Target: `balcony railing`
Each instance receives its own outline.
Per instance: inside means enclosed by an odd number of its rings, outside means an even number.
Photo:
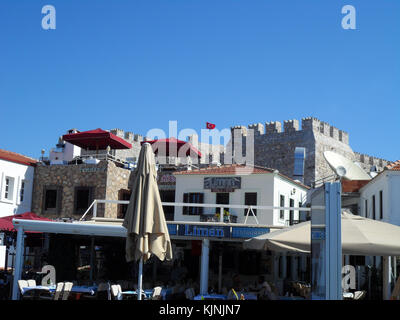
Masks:
[[[311,211],[311,208],[299,207],[287,207],[265,206],[242,205],[224,204],[215,204],[193,203],[164,202],[162,202],[162,206],[187,207],[192,207],[215,208],[220,208],[220,212],[225,212],[225,209],[236,209],[247,210],[245,219],[244,224],[246,224],[249,217],[254,218],[256,224],[260,224],[253,210],[286,210],[307,211]],[[92,214],[93,218],[97,218],[97,208],[98,204],[102,203],[121,204],[129,204],[129,200],[103,200],[95,199],[80,219],[80,221],[83,221],[93,207],[93,212]],[[219,216],[219,220],[216,219],[216,215],[209,215],[211,221],[224,223],[229,222],[237,222],[237,216],[232,214],[228,216],[223,215]],[[316,209],[324,209],[324,207],[313,207]],[[199,216],[201,220],[206,218],[201,218],[201,216],[208,216],[204,214]],[[225,219],[224,217],[229,217],[229,219]]]

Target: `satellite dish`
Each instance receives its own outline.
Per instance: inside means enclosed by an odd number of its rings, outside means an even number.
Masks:
[[[340,177],[349,180],[372,180],[369,174],[365,172],[362,168],[348,159],[334,152],[330,151],[326,151],[323,155],[326,160],[330,166],[336,173]]]
[[[347,171],[346,170],[343,166],[339,166],[336,168],[336,172],[339,177],[343,177],[345,176]]]

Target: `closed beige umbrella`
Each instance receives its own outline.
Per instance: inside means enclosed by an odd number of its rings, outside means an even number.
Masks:
[[[155,158],[150,144],[146,143],[142,145],[139,157],[132,188],[132,193],[123,224],[127,230],[126,247],[126,258],[127,262],[139,260],[139,277],[138,281],[139,291],[138,297],[141,298],[142,270],[143,261],[147,261],[153,253],[156,256],[162,261],[172,259],[172,248],[167,226],[157,184],[156,177]]]
[[[343,210],[342,215],[342,254],[349,255],[382,256],[400,256],[400,227],[395,225],[354,215]],[[269,249],[275,251],[285,251],[309,253],[311,245],[311,222],[307,221],[294,226],[276,231],[246,240],[244,243],[244,248],[251,249]]]

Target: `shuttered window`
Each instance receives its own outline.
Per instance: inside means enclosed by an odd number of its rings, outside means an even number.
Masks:
[[[184,193],[183,196],[183,202],[186,203],[204,203],[204,194],[202,193]],[[203,214],[203,207],[183,207],[183,215],[198,215]]]

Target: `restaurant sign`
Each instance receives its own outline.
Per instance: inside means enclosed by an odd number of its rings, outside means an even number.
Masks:
[[[204,180],[204,189],[211,189],[211,192],[232,192],[236,190],[234,189],[240,189],[241,187],[241,177],[205,177]]]
[[[262,227],[224,226],[211,224],[207,225],[186,224],[182,223],[183,224],[168,223],[168,227],[169,235],[173,236],[204,238],[236,239],[246,239],[270,232],[270,228]]]

